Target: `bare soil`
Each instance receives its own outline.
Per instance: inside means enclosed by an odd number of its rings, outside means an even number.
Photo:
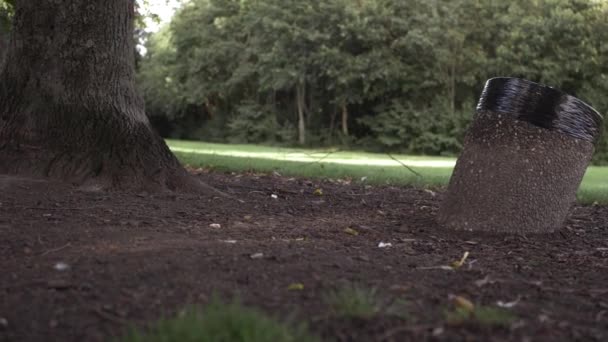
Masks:
[[[123,334],[133,324],[141,328],[162,317],[170,317],[188,305],[204,305],[215,292],[226,300],[237,296],[245,303],[279,317],[293,316],[297,320],[308,322],[311,330],[329,340],[347,341],[470,340],[497,341],[608,341],[608,208],[601,206],[577,206],[563,231],[544,235],[490,235],[447,230],[435,224],[436,211],[443,195],[437,190],[356,184],[345,181],[322,181],[287,178],[275,175],[203,173],[198,177],[234,198],[211,193],[205,196],[177,194],[130,194],[87,191],[59,183],[0,176],[0,341],[104,341]],[[348,282],[374,288],[387,297],[407,300],[407,319],[380,316],[369,319],[349,319],[333,316],[322,299],[325,293]],[[510,309],[518,319],[507,328],[472,324],[453,326],[446,322],[445,311],[453,308],[449,295],[461,295],[476,304],[496,307],[498,302],[518,302]],[[466,250],[471,255],[458,270],[435,268],[460,259]],[[303,283],[304,290],[288,290],[291,283]],[[378,248],[379,242],[392,243],[392,247]]]

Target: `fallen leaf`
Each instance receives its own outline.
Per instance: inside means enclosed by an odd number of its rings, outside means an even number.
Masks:
[[[301,283],[292,283],[286,288],[290,291],[299,291],[304,290],[304,285]]]
[[[423,190],[427,193],[428,193],[433,197],[437,196],[435,195],[437,194],[433,191],[429,189],[428,189]]]
[[[349,227],[347,228],[345,228],[344,231],[346,233],[354,236],[358,236],[359,234],[359,232]]]
[[[458,261],[453,262],[451,265],[452,267],[456,269],[461,267],[464,263],[468,257],[469,256],[469,252],[467,251],[466,250],[462,258]]]
[[[323,190],[319,188],[318,188],[314,190],[313,194],[317,196],[322,196],[323,194]]]
[[[452,301],[456,307],[461,308],[471,313],[474,309],[474,304],[469,300],[461,296],[451,296]]]

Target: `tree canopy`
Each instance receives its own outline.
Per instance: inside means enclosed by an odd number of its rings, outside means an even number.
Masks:
[[[165,135],[208,140],[265,143],[304,143],[314,145],[348,143],[372,149],[387,149],[429,154],[450,154],[459,151],[462,136],[486,79],[496,76],[516,76],[558,87],[585,100],[602,112],[608,111],[608,4],[591,0],[518,0],[499,2],[490,0],[412,1],[388,0],[191,0],[175,16],[173,22],[149,39],[139,78],[150,116]],[[608,144],[603,140],[596,160],[608,160]]]

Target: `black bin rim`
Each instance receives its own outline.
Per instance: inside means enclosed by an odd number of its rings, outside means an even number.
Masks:
[[[602,130],[603,116],[591,106],[583,101],[556,88],[520,78],[510,77],[496,77],[487,80],[477,106],[477,112],[491,112],[511,116],[516,119],[527,122],[539,127],[559,132],[572,137],[595,143],[599,140]]]

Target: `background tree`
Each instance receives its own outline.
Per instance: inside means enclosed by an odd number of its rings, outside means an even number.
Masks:
[[[140,80],[151,115],[169,137],[250,143],[304,144],[313,146],[346,143],[357,148],[429,154],[456,154],[460,149],[463,135],[485,81],[494,76],[517,76],[561,88],[586,100],[604,114],[608,111],[606,98],[608,77],[606,45],[608,2],[592,0],[515,0],[511,1],[475,0],[432,1],[424,0],[316,0],[310,1],[246,0],[192,0],[176,14],[169,28],[159,33],[157,43],[151,44],[143,65]],[[603,139],[596,155],[596,162],[608,161],[608,139]]]
[[[5,54],[7,49],[8,41],[8,35],[10,28],[11,21],[13,8],[13,1],[0,0],[0,65],[1,65]]]

